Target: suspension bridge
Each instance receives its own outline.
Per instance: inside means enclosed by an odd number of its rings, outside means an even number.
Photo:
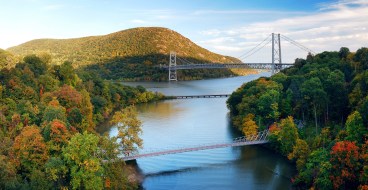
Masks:
[[[125,151],[123,157],[121,158],[125,161],[133,160],[141,158],[153,157],[158,156],[170,154],[175,154],[187,152],[197,151],[204,150],[221,148],[230,147],[234,147],[252,145],[263,144],[268,143],[268,142],[267,138],[269,133],[268,129],[263,131],[259,132],[258,133],[248,137],[242,136],[244,137],[239,137],[234,139],[230,142],[215,143],[209,144],[204,144],[188,147],[181,147],[165,149],[157,150],[146,151],[142,152],[138,151]]]
[[[177,81],[177,70],[192,69],[254,69],[260,69],[271,70],[272,75],[278,72],[283,69],[290,67],[294,64],[292,63],[283,63],[281,53],[281,38],[303,50],[309,53],[314,53],[312,50],[297,42],[283,35],[273,33],[268,36],[260,43],[244,54],[237,59],[241,60],[247,58],[252,55],[259,51],[267,45],[271,43],[272,47],[272,55],[271,62],[267,62],[263,63],[262,62],[254,63],[248,63],[244,61],[240,62],[232,63],[193,63],[183,58],[177,57],[175,52],[170,52],[169,65],[163,65],[159,67],[169,71],[169,81]],[[177,59],[181,60],[179,61],[185,64],[177,64]]]

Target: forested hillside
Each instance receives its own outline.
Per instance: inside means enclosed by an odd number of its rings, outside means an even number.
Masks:
[[[324,52],[314,56],[310,55],[305,59],[297,59],[294,66],[268,78],[262,78],[245,84],[232,94],[227,102],[234,125],[241,130],[248,136],[266,128],[270,130],[270,147],[295,162],[298,173],[293,179],[294,186],[299,189],[368,189],[368,48],[361,48],[355,52],[350,52],[348,48],[341,48],[339,52]]]
[[[220,63],[225,63],[240,62],[237,59],[230,57],[217,54],[200,47],[188,39],[176,32],[166,28],[150,27],[146,28],[137,28],[125,30],[106,35],[71,39],[43,39],[33,40],[6,50],[21,56],[32,54],[36,54],[47,53],[51,55],[54,64],[60,64],[66,61],[72,62],[75,68],[79,68],[83,66],[90,70],[98,71],[103,70],[101,76],[107,79],[146,80],[167,80],[167,73],[157,68],[161,64],[168,64],[169,55],[170,51],[175,51],[177,56],[195,63],[209,63],[213,62]],[[186,79],[196,78],[218,77],[234,75],[232,71],[223,69],[221,70],[203,70],[191,72],[184,71],[179,73],[179,78],[183,80]],[[178,64],[185,64],[185,62],[178,60]]]
[[[130,130],[125,133],[119,133],[118,138],[111,138],[107,136],[101,136],[95,132],[96,126],[111,116],[115,110],[123,109],[114,114],[112,125],[129,120],[136,120],[136,115],[133,108],[127,106],[159,99],[159,95],[145,91],[143,87],[136,88],[124,86],[118,83],[114,83],[103,80],[93,73],[85,72],[76,72],[69,61],[59,65],[49,66],[50,57],[38,57],[34,55],[24,57],[23,61],[17,63],[15,67],[2,69],[0,75],[0,189],[110,189],[129,189],[134,188],[136,184],[131,184],[128,180],[128,175],[124,170],[125,164],[116,157],[125,149],[141,145],[139,138],[130,138],[140,133],[139,125],[132,126],[128,125],[120,126],[119,130]],[[117,139],[129,138],[118,143]],[[117,162],[104,162],[108,160],[114,160]],[[134,131],[128,129],[134,127]]]

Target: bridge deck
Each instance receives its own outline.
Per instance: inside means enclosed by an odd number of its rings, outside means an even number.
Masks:
[[[189,64],[170,66],[166,65],[162,65],[159,67],[163,69],[174,70],[194,69],[229,69],[233,68],[254,69],[271,69],[274,65],[277,69],[281,69],[289,67],[293,65],[292,63],[273,64],[271,63],[222,63],[224,64],[216,63],[204,63],[202,64]]]
[[[249,145],[264,144],[269,142],[266,140],[256,140],[254,141],[238,142],[219,144],[202,146],[198,147],[194,147],[178,149],[168,150],[156,152],[140,154],[139,155],[127,156],[123,157],[124,162],[125,161],[134,160],[140,158],[147,157],[151,157],[169,154],[174,154],[186,152],[197,151],[211,149],[223,148],[228,147],[233,147]]]
[[[141,153],[134,151],[130,151],[124,152],[127,154],[121,158],[125,161],[139,159],[137,158],[150,157],[163,155],[170,154],[174,154],[186,152],[196,151],[203,150],[220,148],[241,146],[252,145],[268,143],[267,137],[269,132],[268,130],[263,130],[265,131],[258,132],[258,133],[248,137],[244,137],[246,136],[236,138],[231,142],[213,144],[199,145],[191,147],[185,147],[174,149],[170,149],[162,150],[151,152]]]

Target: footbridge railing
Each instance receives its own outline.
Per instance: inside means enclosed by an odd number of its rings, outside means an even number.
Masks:
[[[229,142],[220,143],[204,144],[186,147],[170,148],[166,149],[154,150],[149,151],[145,150],[144,152],[134,151],[129,151],[125,152],[125,155],[121,158],[126,161],[130,160],[134,160],[140,158],[151,157],[170,154],[174,154],[186,152],[197,151],[211,149],[230,147],[243,146],[251,145],[262,144],[268,143],[267,137],[269,133],[269,130],[265,130],[258,133],[248,137],[245,136],[236,138]]]

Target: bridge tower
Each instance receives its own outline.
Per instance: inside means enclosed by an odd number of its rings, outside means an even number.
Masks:
[[[171,51],[170,53],[169,64],[169,81],[177,81],[177,71],[175,67],[176,67],[176,52]]]
[[[275,35],[277,34],[272,33],[272,71],[272,75],[278,72],[282,69],[281,49],[281,47],[280,34]]]

